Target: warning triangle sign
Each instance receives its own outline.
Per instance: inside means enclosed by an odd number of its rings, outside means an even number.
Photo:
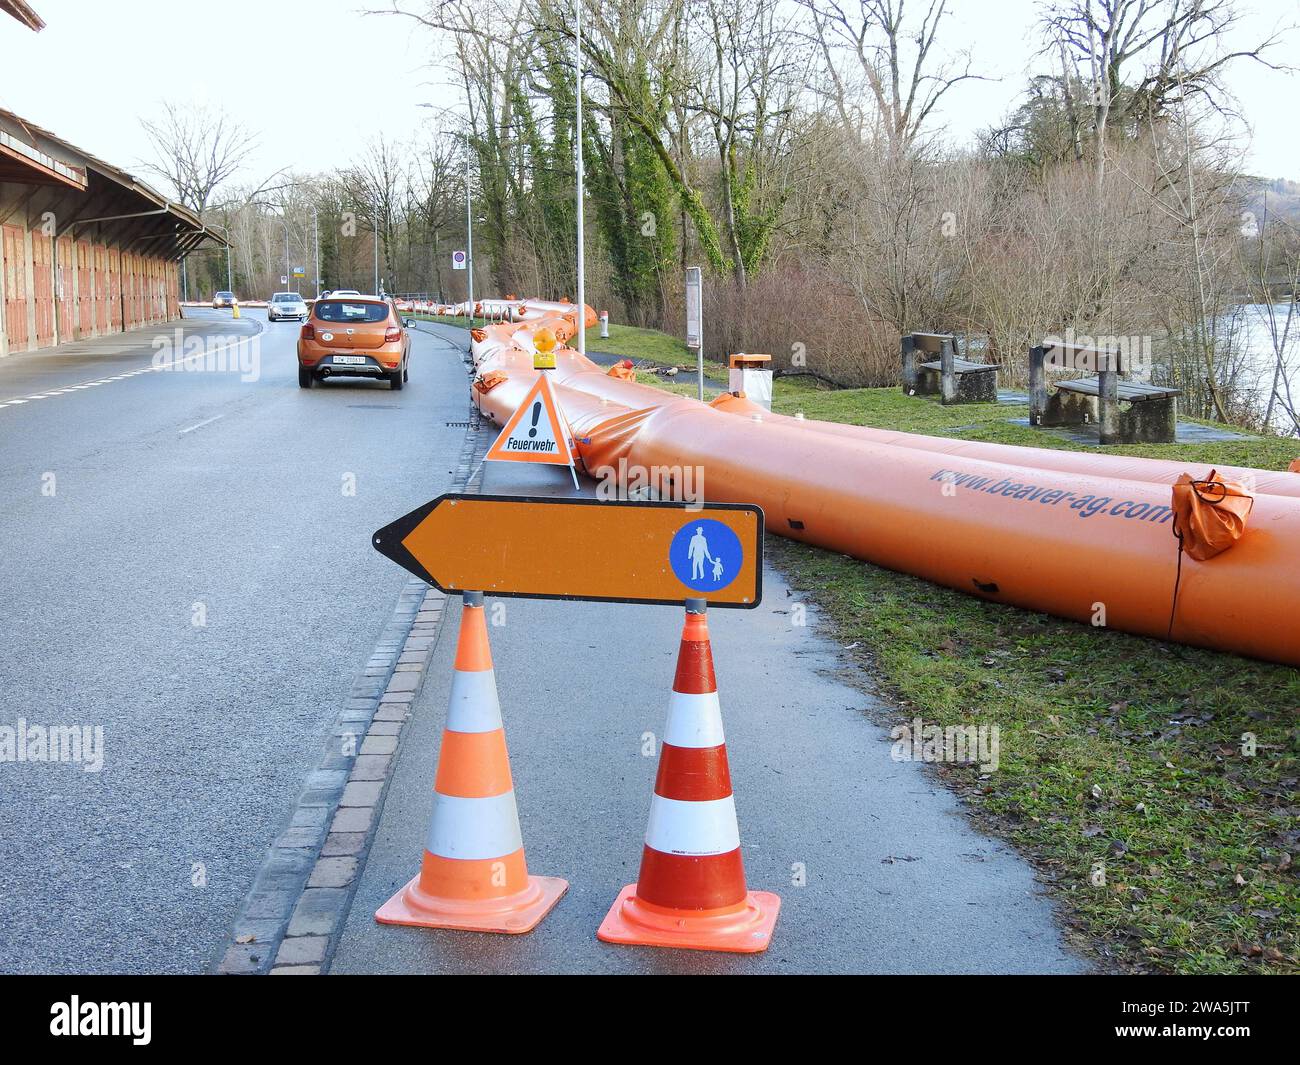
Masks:
[[[570,466],[574,464],[567,424],[560,413],[554,393],[546,374],[542,373],[486,454],[486,460],[530,462]]]

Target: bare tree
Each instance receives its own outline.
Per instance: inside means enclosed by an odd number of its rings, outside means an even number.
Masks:
[[[812,13],[813,32],[827,62],[837,94],[836,106],[847,123],[852,110],[853,82],[837,70],[836,54],[847,52],[865,84],[891,153],[904,156],[911,150],[942,99],[959,83],[975,78],[968,53],[944,57],[935,52],[940,28],[947,13],[946,0],[930,0],[918,23],[906,17],[904,0],[797,0]]]
[[[240,171],[256,144],[255,139],[243,125],[220,110],[216,111],[200,106],[185,107],[167,102],[161,119],[141,122],[156,154],[156,160],[142,163],[145,170],[163,180],[180,203],[199,213],[207,209],[215,190]]]
[[[382,245],[383,268],[391,291],[402,284],[402,278],[394,276],[398,261],[396,250],[399,221],[403,214],[401,199],[411,177],[406,162],[409,150],[406,146],[392,142],[381,135],[369,143],[361,160],[344,173],[344,183],[358,212],[376,240]]]
[[[1055,0],[1045,11],[1042,22],[1054,49],[1061,55],[1064,87],[1079,79],[1088,86],[1092,133],[1096,146],[1095,165],[1098,183],[1104,179],[1109,129],[1160,120],[1172,106],[1199,95],[1221,110],[1229,101],[1221,77],[1227,66],[1244,57],[1277,69],[1264,55],[1282,40],[1278,30],[1249,48],[1231,48],[1226,41],[1242,18],[1233,0]]]

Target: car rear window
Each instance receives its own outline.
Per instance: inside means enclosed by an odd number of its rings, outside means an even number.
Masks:
[[[386,304],[370,302],[346,300],[331,300],[318,303],[315,309],[315,316],[322,321],[335,322],[365,322],[374,323],[384,321],[388,316],[388,308]]]

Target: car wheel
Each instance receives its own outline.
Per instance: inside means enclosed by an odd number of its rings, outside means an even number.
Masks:
[[[403,367],[403,374],[402,372],[403,381],[409,381],[409,364],[404,362]]]
[[[390,389],[395,391],[403,389],[404,377],[402,370],[399,370],[387,376],[390,384]]]
[[[300,388],[311,389],[315,383],[315,374],[310,368],[299,365],[298,380]]]

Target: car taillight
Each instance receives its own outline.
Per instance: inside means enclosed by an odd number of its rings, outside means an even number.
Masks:
[[[394,343],[400,341],[401,337],[401,329],[398,327],[389,327],[386,331],[384,338],[384,343]]]
[[[314,326],[310,324],[303,324],[300,335],[301,339],[311,340],[315,340],[315,333]]]

